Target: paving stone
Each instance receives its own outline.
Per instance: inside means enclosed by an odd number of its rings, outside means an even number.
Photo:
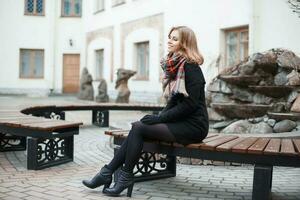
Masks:
[[[173,198],[168,198],[156,197],[152,197],[148,200],[177,200]]]
[[[162,192],[158,193],[156,192],[155,194],[155,191],[151,191],[153,192],[149,192],[145,193],[146,195],[151,196],[160,197],[167,198],[171,195],[170,194],[164,193],[160,193]]]
[[[18,198],[20,198],[28,196],[27,194],[21,192],[13,191],[12,192],[8,192],[7,195],[10,196]]]

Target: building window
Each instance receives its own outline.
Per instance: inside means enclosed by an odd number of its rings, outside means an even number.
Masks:
[[[136,74],[136,79],[139,80],[148,80],[149,78],[149,42],[141,42],[135,44],[136,54],[136,62],[135,64],[137,73]]]
[[[112,0],[112,7],[114,7],[125,3],[125,0]]]
[[[43,16],[44,14],[44,0],[25,0],[25,15],[32,15]]]
[[[20,49],[20,70],[19,77],[22,78],[43,78],[44,76],[44,50],[21,49]]]
[[[67,17],[81,17],[82,9],[82,0],[62,0],[62,16]]]
[[[225,60],[226,66],[232,66],[238,63],[248,57],[248,26],[244,28],[235,29],[227,30],[225,32]]]
[[[96,79],[98,80],[103,78],[104,58],[104,50],[102,49],[98,50],[95,51],[96,55]]]
[[[95,13],[98,12],[105,10],[104,9],[104,0],[95,0]]]

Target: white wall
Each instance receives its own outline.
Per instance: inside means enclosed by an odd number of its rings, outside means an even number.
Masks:
[[[133,94],[151,93],[159,95],[161,88],[158,80],[160,55],[159,50],[161,44],[165,55],[167,51],[167,34],[172,26],[187,25],[195,31],[197,37],[200,50],[204,54],[205,61],[202,67],[207,83],[217,74],[218,70],[214,62],[221,53],[221,47],[224,41],[222,30],[240,26],[249,25],[249,54],[264,51],[271,48],[282,47],[300,53],[299,37],[300,33],[300,21],[298,15],[294,14],[285,0],[164,0],[127,0],[125,4],[111,8],[111,0],[105,0],[105,10],[94,14],[94,0],[83,1],[82,18],[73,18],[61,17],[61,0],[46,1],[45,16],[24,16],[24,1],[15,0],[3,1],[0,7],[0,71],[0,92],[36,92],[47,93],[51,88],[58,92],[62,92],[63,68],[63,54],[80,54],[80,69],[86,66],[94,77],[95,73],[95,65],[94,50],[101,48],[105,49],[104,64],[108,66],[113,65],[114,70],[122,67],[133,68],[133,43],[145,40],[150,40],[150,81],[129,81],[129,86]],[[19,48],[40,49],[45,49],[44,79],[19,79]],[[163,13],[163,24],[164,44],[159,43],[159,31],[152,29],[139,29],[131,33],[125,38],[124,55],[124,62],[125,66],[121,66],[121,35],[121,25],[128,22]],[[106,38],[98,38],[94,40],[86,47],[86,34],[107,27],[113,27],[113,43]],[[110,69],[105,69],[104,74],[107,81],[109,91],[115,96],[114,82],[110,82]],[[70,38],[74,42],[72,47],[69,43]],[[109,57],[113,48],[113,58]],[[114,73],[114,81],[117,79]]]
[[[85,32],[82,26],[81,18],[66,18],[60,17],[61,13],[60,1],[45,1],[45,16],[30,16],[24,15],[24,1],[12,0],[1,4],[0,11],[0,42],[1,46],[0,51],[0,92],[11,93],[38,93],[42,95],[48,93],[50,88],[61,93],[62,83],[62,53],[82,53],[84,45]],[[20,60],[19,48],[34,49],[44,49],[44,79],[19,79],[19,64]],[[72,39],[74,44],[72,48],[69,45],[69,39]]]
[[[218,69],[214,66],[214,62],[220,54],[220,48],[222,44],[221,37],[221,29],[232,28],[249,24],[251,16],[251,0],[209,0],[205,1],[193,0],[185,0],[183,5],[182,0],[170,0],[168,5],[173,5],[168,7],[167,6],[166,19],[166,24],[165,39],[167,36],[168,32],[172,26],[185,25],[193,29],[198,40],[198,46],[201,53],[203,54],[205,61],[202,68],[207,84],[217,75]],[[167,50],[167,46],[165,43],[165,51]]]
[[[80,54],[80,75],[82,69],[85,65],[83,57],[84,51],[85,39],[84,41],[85,35],[82,26],[81,19],[79,18],[59,18],[58,21],[56,42],[55,71],[55,78],[54,76],[55,83],[54,87],[57,92],[61,92],[63,83],[62,84],[63,78],[63,54]],[[70,38],[72,40],[73,44],[71,47],[69,43]]]
[[[111,41],[105,38],[97,38],[90,43],[88,47],[87,60],[87,68],[89,71],[89,73],[94,74],[93,79],[95,79],[96,69],[96,55],[95,51],[100,49],[104,49],[104,53],[103,58],[104,56],[104,60],[103,67],[104,65],[103,72],[103,77],[105,77],[107,81],[110,76],[110,69],[107,67],[105,66],[111,66],[111,50],[112,46]]]
[[[129,80],[128,85],[132,93],[132,98],[136,93],[136,96],[143,96],[146,92],[161,93],[161,85],[159,81],[159,63],[160,59],[159,54],[159,31],[152,29],[139,29],[131,33],[125,38],[124,51],[124,66],[121,66],[121,30],[120,28],[121,24],[157,14],[163,13],[166,0],[154,0],[150,1],[144,0],[136,0],[138,1],[127,0],[126,3],[115,7],[111,7],[111,0],[105,0],[105,10],[94,14],[94,2],[87,4],[86,10],[87,14],[85,21],[85,28],[87,33],[103,28],[109,27],[113,26],[113,50],[114,48],[113,57],[113,67],[115,72],[119,68],[134,69],[134,43],[144,41],[149,41],[149,68],[150,66],[149,75],[149,81],[134,80],[134,77]],[[106,66],[110,66],[110,50],[106,50],[111,45],[109,41],[102,38],[95,39],[89,44],[87,56],[86,54],[86,63],[92,76],[95,77],[95,72],[94,67],[95,59],[93,55],[96,48],[104,47],[106,51],[109,55],[104,55],[104,62],[108,62]],[[110,71],[107,70],[109,73],[105,73],[104,77],[107,82],[108,89],[110,97],[115,98],[116,94],[115,87],[116,73],[113,74],[114,78],[112,83],[110,80]],[[98,82],[94,82],[94,89],[97,91]],[[156,97],[152,97],[152,101],[156,101]]]
[[[159,53],[159,33],[157,30],[146,28],[142,28],[144,29],[139,29],[129,34],[125,40],[125,59],[124,68],[129,69],[135,70],[135,50],[135,43],[146,41],[149,41],[149,80],[145,81],[146,80],[134,80],[134,78],[129,80],[129,87],[137,91],[150,92],[154,92],[161,91],[159,80],[159,66],[160,62]],[[148,86],[151,85],[151,87]]]
[[[1,4],[0,11],[1,14],[0,19],[0,25],[1,29],[0,34],[1,45],[0,52],[0,67],[1,71],[0,78],[0,90],[13,90],[17,92],[26,89],[32,90],[35,88],[42,92],[45,88],[49,88],[51,84],[52,79],[48,76],[51,62],[50,52],[51,44],[51,26],[50,22],[51,14],[50,10],[51,6],[49,2],[46,6],[45,17],[41,16],[33,17],[35,16],[24,16],[24,1],[19,1],[15,0],[13,1],[7,1]],[[20,48],[33,49],[44,49],[44,79],[20,79],[19,76]]]
[[[294,13],[285,0],[254,0],[253,27],[254,36],[253,43],[253,52],[259,52],[271,49],[272,48],[278,48],[280,47],[289,49],[299,54],[300,52],[300,19],[298,14]]]
[[[111,0],[105,0],[105,10],[95,14],[93,4],[95,0],[90,0],[90,2],[87,6],[86,11],[87,9],[86,24],[86,31],[89,32],[98,29],[102,27],[107,27],[113,25],[117,26],[122,23],[149,16],[160,13],[164,11],[164,5],[167,0],[137,0],[133,1],[131,0],[127,0],[125,4],[119,5],[120,6],[111,7]]]

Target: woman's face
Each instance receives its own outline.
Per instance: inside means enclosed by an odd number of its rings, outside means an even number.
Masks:
[[[168,51],[171,53],[177,52],[180,48],[179,36],[179,32],[177,30],[173,30],[170,35],[168,41]]]

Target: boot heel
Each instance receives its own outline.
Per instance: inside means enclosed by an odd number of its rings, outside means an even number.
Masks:
[[[132,195],[133,188],[134,184],[132,184],[128,187],[127,192],[127,197],[131,197]]]
[[[111,186],[111,181],[110,183],[104,185],[102,192],[107,188],[109,188],[110,184]]]

